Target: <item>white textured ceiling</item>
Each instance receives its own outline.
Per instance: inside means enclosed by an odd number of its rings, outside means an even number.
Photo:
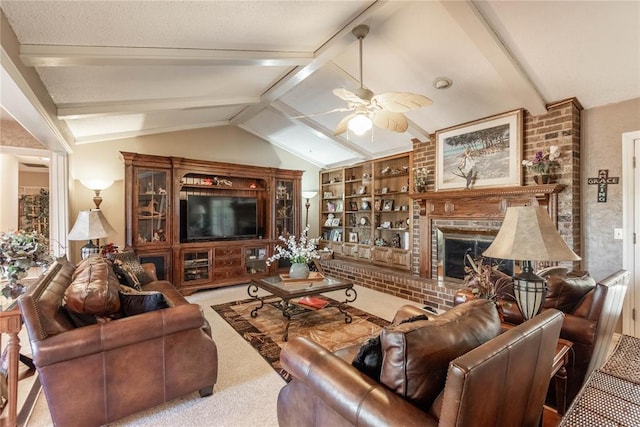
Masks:
[[[260,1],[51,1],[1,0],[0,5],[19,42],[22,63],[34,67],[56,105],[58,117],[64,120],[78,143],[103,143],[124,137],[231,124],[240,127],[319,166],[339,165],[411,149],[411,138],[424,139],[429,132],[517,108],[525,108],[537,115],[543,111],[545,104],[575,96],[586,109],[640,97],[640,1],[626,1]],[[313,115],[346,105],[331,93],[333,88],[358,88],[358,44],[350,30],[361,22],[372,27],[364,41],[363,84],[374,92],[405,91],[422,94],[434,100],[432,105],[406,114],[411,123],[408,132],[400,134],[378,129],[361,137],[345,134],[335,137],[332,131],[346,112]],[[453,80],[453,87],[444,91],[433,89],[432,80],[443,75]]]

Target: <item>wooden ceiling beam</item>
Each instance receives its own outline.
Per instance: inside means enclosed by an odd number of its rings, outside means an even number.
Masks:
[[[30,45],[20,45],[20,59],[26,66],[43,67],[54,67],[110,65],[125,66],[234,66],[298,66],[310,64],[314,57],[313,53],[303,52],[284,52],[241,50],[191,49],[112,47],[88,46]]]

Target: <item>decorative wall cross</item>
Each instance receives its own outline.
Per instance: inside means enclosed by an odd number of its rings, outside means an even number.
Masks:
[[[619,184],[619,177],[608,177],[608,169],[602,169],[598,171],[598,178],[588,178],[588,184],[598,184],[597,202],[607,203],[607,196],[608,184]]]

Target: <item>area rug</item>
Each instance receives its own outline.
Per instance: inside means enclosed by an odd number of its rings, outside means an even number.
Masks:
[[[306,336],[329,350],[334,351],[355,344],[361,344],[369,338],[377,335],[389,322],[374,315],[370,314],[351,306],[345,305],[344,309],[352,316],[352,322],[347,324],[344,320],[344,315],[335,307],[312,311],[292,317],[289,329],[289,340],[297,336]],[[286,343],[283,339],[286,321],[281,311],[268,304],[261,308],[256,318],[251,318],[250,311],[260,304],[254,298],[245,300],[211,306],[232,328],[254,347],[279,375],[287,381],[291,379],[289,373],[280,366],[280,352]],[[322,297],[333,303],[337,302],[326,297]]]

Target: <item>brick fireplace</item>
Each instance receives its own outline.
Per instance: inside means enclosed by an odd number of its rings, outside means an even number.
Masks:
[[[435,191],[434,174],[436,162],[435,134],[426,142],[414,140],[413,153],[414,167],[419,168],[425,167],[432,172],[427,187],[428,192],[415,195],[413,226],[413,273],[426,278],[437,278],[437,254],[434,247],[437,243],[434,221],[449,221],[462,229],[483,229],[478,221],[495,221],[487,229],[499,228],[507,206],[538,205],[548,206],[549,213],[566,243],[577,253],[581,252],[580,197],[580,113],[583,106],[574,98],[547,105],[548,113],[536,117],[524,111],[523,158],[530,158],[538,151],[542,151],[552,145],[558,145],[562,153],[560,170],[555,185],[536,185],[528,171],[523,170],[523,186],[514,187],[445,191]]]

